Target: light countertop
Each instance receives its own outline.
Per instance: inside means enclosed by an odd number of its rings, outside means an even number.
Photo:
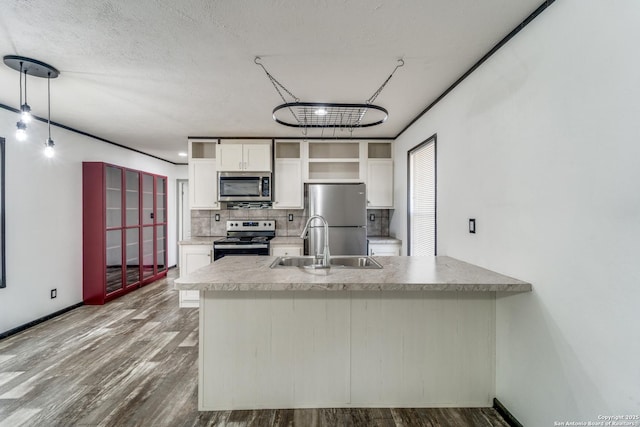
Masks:
[[[302,238],[298,237],[276,237],[271,240],[270,241],[270,245],[273,246],[279,246],[298,245],[302,245],[304,241]]]
[[[212,245],[215,240],[223,239],[226,236],[204,236],[200,237],[193,237],[187,240],[183,240],[178,242],[179,245]]]
[[[430,257],[373,257],[382,265],[384,269],[361,269],[333,268],[326,270],[317,270],[293,267],[270,269],[270,265],[277,257],[265,256],[244,256],[242,257],[225,257],[186,276],[175,280],[175,288],[181,290],[222,291],[307,291],[311,290],[328,291],[395,291],[399,290],[414,291],[480,291],[527,292],[532,290],[531,284],[446,256]]]
[[[401,240],[392,237],[384,236],[368,236],[367,238],[370,243],[375,244],[388,244],[399,245],[402,243]]]

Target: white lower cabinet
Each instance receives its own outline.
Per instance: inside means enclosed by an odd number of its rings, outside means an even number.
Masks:
[[[283,245],[281,246],[275,246],[271,248],[271,256],[303,256],[303,245]]]
[[[180,245],[180,278],[194,271],[211,263],[212,261],[212,244],[196,245]],[[179,306],[182,308],[195,308],[199,307],[199,296],[200,292],[196,290],[181,290],[179,296]]]
[[[386,240],[382,241],[372,241],[370,238],[368,251],[369,256],[401,256],[401,241],[393,239]]]

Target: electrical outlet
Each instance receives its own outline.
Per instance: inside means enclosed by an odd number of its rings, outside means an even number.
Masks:
[[[469,233],[475,234],[476,232],[476,222],[475,218],[470,218],[469,221]]]
[[[215,217],[214,218],[216,222],[220,221],[220,214],[215,214]]]
[[[370,214],[369,217],[369,221],[373,221],[371,222],[375,221],[375,214]]]
[[[288,214],[288,221],[293,221],[294,217],[293,214]]]
[[[57,288],[55,289],[51,289],[50,294],[50,298],[53,299],[57,297]]]

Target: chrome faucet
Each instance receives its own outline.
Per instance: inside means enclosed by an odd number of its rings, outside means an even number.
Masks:
[[[330,268],[330,262],[329,239],[329,226],[326,220],[320,215],[312,215],[308,219],[302,232],[300,236],[302,239],[306,239],[308,232],[308,228],[311,222],[315,219],[319,219],[322,221],[324,229],[324,248],[321,261],[321,268]]]

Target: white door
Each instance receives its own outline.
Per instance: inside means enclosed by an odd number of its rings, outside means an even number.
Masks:
[[[408,255],[436,255],[437,248],[436,243],[436,140],[435,136],[409,151],[408,168],[409,172],[408,177],[409,196],[408,201],[408,222],[409,226]]]
[[[179,219],[178,226],[178,241],[183,240],[187,240],[191,238],[191,217],[189,205],[189,185],[188,180],[178,180],[178,215]]]

